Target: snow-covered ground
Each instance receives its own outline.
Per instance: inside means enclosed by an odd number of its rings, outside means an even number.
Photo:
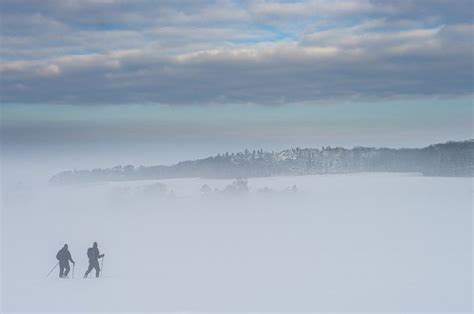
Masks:
[[[2,216],[2,312],[159,311],[397,311],[472,311],[472,180],[468,178],[444,178],[424,177],[414,174],[354,174],[342,175],[262,178],[249,180],[250,193],[246,195],[203,194],[200,190],[203,184],[222,190],[232,180],[179,179],[158,181],[166,184],[167,190],[156,194],[143,192],[151,181],[114,183],[74,187],[33,187],[11,184],[4,185]],[[49,277],[44,277],[56,262],[55,253],[67,242],[76,263],[75,279],[59,280],[56,271]],[[93,241],[99,242],[99,248],[105,254],[103,278],[99,279],[81,279],[87,265],[86,251]],[[298,187],[298,192],[280,192],[294,185]],[[265,186],[276,192],[256,193]]]

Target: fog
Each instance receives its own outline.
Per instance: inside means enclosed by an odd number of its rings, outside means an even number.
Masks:
[[[1,232],[0,313],[159,312],[460,312],[472,313],[474,133],[473,122],[473,1],[289,0],[161,1],[139,0],[0,0],[0,206]],[[76,264],[67,278],[60,273],[69,255],[66,243]],[[102,263],[100,277],[82,278],[87,268]]]
[[[472,296],[472,178],[425,177],[417,174],[360,173],[356,174],[257,178],[239,181],[194,178],[151,181],[135,181],[53,187],[45,184],[53,168],[9,169],[2,175],[2,312],[159,311],[402,311],[471,311]],[[45,277],[56,263],[55,254],[66,242],[76,262],[74,278],[59,280],[57,268],[49,277]],[[81,279],[88,265],[86,251],[93,241],[98,241],[101,253],[105,253],[102,278]],[[16,173],[30,173],[19,178]]]

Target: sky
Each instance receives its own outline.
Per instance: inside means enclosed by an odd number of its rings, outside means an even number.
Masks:
[[[432,143],[472,138],[474,17],[473,1],[410,0],[284,1],[227,1],[67,0],[55,1],[1,0],[1,63],[2,155],[18,158],[64,158],[65,167],[83,163],[86,159],[93,163],[171,163],[226,151],[239,151],[247,148],[275,150],[297,146],[318,147],[323,145],[358,146],[421,147]]]

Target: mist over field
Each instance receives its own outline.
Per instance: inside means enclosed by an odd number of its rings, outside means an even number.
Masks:
[[[99,142],[88,142],[83,138],[87,125],[78,130],[60,129],[76,140],[66,141],[41,133],[22,133],[17,137],[8,135],[22,123],[13,119],[24,111],[3,111],[2,158],[2,277],[2,312],[80,312],[223,311],[400,312],[470,312],[472,305],[472,144],[471,140],[432,145],[406,148],[402,140],[392,149],[354,147],[284,148],[266,141],[257,142],[274,148],[246,150],[241,142],[208,144],[208,134],[199,134],[193,146],[184,141],[174,148],[159,138],[151,146],[146,137],[153,135],[145,129],[143,141],[128,142],[120,137],[98,134]],[[99,243],[100,252],[106,254],[100,279],[82,277],[88,266],[87,250],[95,240]],[[57,262],[55,255],[66,242],[77,265],[67,279],[58,279],[58,269],[47,275]],[[80,180],[56,181],[52,179],[62,173]],[[52,125],[62,125],[63,121],[47,120]],[[357,136],[346,140],[356,143]],[[162,178],[168,174],[179,178]]]
[[[425,177],[416,174],[361,173],[357,174],[258,178],[238,181],[199,178],[119,182],[57,187],[41,184],[33,186],[4,185],[4,198],[2,234],[3,273],[3,310],[7,312],[98,311],[223,311],[230,309],[242,311],[469,311],[472,297],[472,236],[472,178]],[[56,270],[49,278],[44,277],[55,262],[56,251],[66,242],[76,263],[74,279],[58,280]],[[95,240],[105,255],[103,275],[101,279],[81,279],[87,264],[86,250]]]

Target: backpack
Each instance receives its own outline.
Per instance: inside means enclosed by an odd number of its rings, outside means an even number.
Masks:
[[[93,258],[93,248],[88,248],[87,253],[88,258],[91,259]]]
[[[59,260],[61,260],[62,250],[58,251],[57,256],[56,254],[56,259]]]

